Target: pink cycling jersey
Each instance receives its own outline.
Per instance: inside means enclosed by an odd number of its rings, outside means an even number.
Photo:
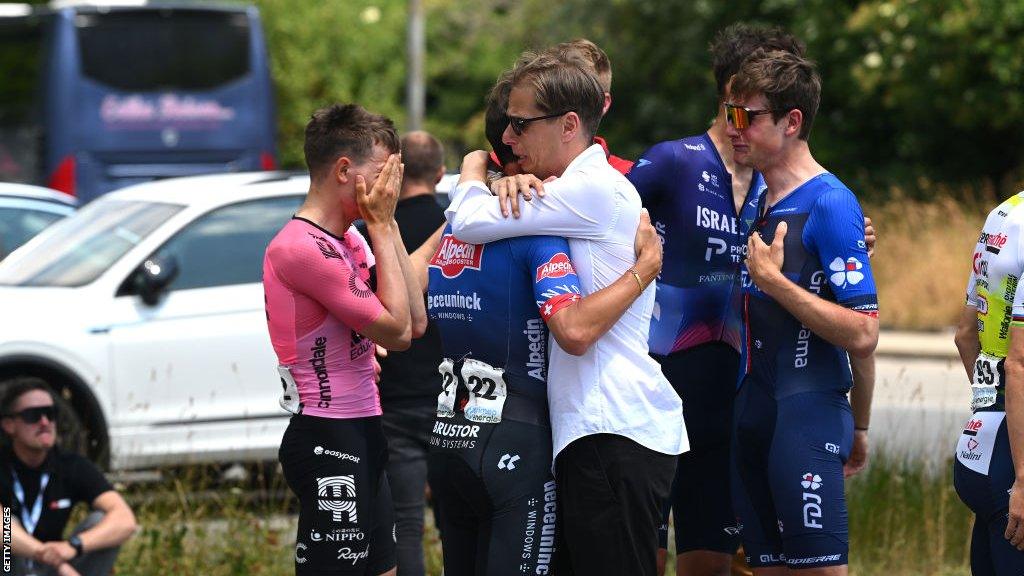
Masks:
[[[270,242],[264,258],[263,277],[268,324],[271,341],[278,358],[284,389],[281,405],[294,413],[333,418],[353,418],[381,415],[379,392],[375,383],[374,342],[360,334],[361,330],[380,316],[384,308],[367,283],[374,260],[364,238],[352,227],[340,239],[305,219],[294,217]]]

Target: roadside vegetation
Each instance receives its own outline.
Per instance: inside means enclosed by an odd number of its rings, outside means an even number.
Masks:
[[[127,486],[126,493],[137,514],[143,530],[123,548],[116,569],[117,576],[149,576],[155,574],[194,574],[206,576],[284,576],[292,574],[296,523],[294,499],[279,475],[271,469],[244,483],[215,482],[206,470],[190,470],[167,476],[161,483]],[[968,563],[971,515],[953,491],[951,465],[930,469],[921,462],[897,461],[875,454],[868,469],[847,483],[847,500],[850,516],[851,574],[855,576],[969,575]],[[426,544],[428,575],[441,575],[441,543],[428,509]],[[674,574],[674,555],[670,555],[669,574]]]

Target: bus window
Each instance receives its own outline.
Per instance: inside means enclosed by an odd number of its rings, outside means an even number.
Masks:
[[[39,100],[38,93],[43,56],[43,20],[31,17],[0,17],[0,79],[0,136],[0,181],[7,182],[30,183],[37,181],[41,173],[39,158],[40,150]]]
[[[190,90],[207,90],[227,84],[249,73],[249,21],[245,14],[190,10],[162,11],[148,10],[114,12],[76,15],[75,20],[84,76],[113,88],[127,91]],[[124,59],[123,54],[132,54],[134,58]]]

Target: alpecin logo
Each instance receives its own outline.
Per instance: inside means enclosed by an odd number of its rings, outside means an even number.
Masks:
[[[450,233],[443,236],[437,251],[430,262],[430,267],[438,268],[444,277],[449,279],[457,277],[466,269],[480,270],[484,245],[469,244],[457,239]]]
[[[551,257],[549,261],[536,268],[536,281],[539,282],[546,278],[560,278],[570,274],[574,274],[575,271],[569,258],[564,252],[559,252]]]

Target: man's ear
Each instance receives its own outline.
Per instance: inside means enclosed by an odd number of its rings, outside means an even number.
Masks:
[[[803,118],[802,112],[798,109],[794,109],[787,112],[785,134],[787,136],[799,135],[802,128]]]
[[[562,121],[562,142],[570,142],[578,136],[582,128],[582,123],[578,114],[573,111],[564,115]]]
[[[14,432],[14,426],[13,419],[8,417],[3,417],[0,421],[0,426],[3,430],[8,436],[12,436]]]
[[[609,110],[612,103],[612,96],[610,92],[604,92],[604,101],[602,109],[602,117],[607,114],[608,110]]]
[[[435,186],[440,182],[445,174],[446,169],[444,165],[442,165],[438,170],[437,175],[436,173],[435,183],[434,181]]]
[[[340,184],[346,184],[351,177],[350,170],[352,163],[350,159],[346,156],[340,156],[335,162],[332,167],[331,178],[336,182]]]

